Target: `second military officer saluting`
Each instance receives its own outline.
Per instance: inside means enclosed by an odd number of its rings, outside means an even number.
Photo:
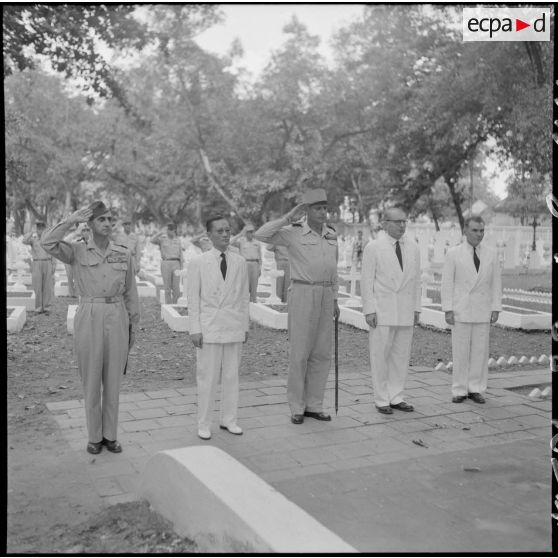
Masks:
[[[101,202],[95,202],[88,207],[78,210],[43,234],[41,243],[46,252],[63,262],[72,266],[80,303],[75,316],[74,331],[74,343],[80,377],[83,385],[86,417],[89,440],[87,451],[93,454],[99,453],[104,445],[110,452],[119,453],[123,449],[116,439],[117,433],[120,382],[127,361],[128,351],[134,342],[134,331],[139,320],[138,297],[132,255],[126,247],[114,243],[109,239],[112,230],[110,210]],[[75,224],[88,221],[92,236],[87,242],[67,242],[62,239]]]
[[[291,284],[288,297],[289,359],[289,369],[287,393],[291,414],[291,421],[295,424],[301,424],[305,416],[328,422],[332,418],[323,412],[323,400],[328,375],[330,370],[333,329],[333,318],[339,315],[337,299],[338,282],[337,273],[337,236],[334,228],[326,224],[327,214],[327,196],[324,189],[315,189],[305,192],[302,202],[282,218],[264,224],[255,234],[255,238],[266,243],[286,246],[291,268]],[[297,222],[306,212],[306,223]]]

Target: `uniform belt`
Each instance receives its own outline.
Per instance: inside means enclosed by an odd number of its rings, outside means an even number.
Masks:
[[[333,287],[334,283],[330,281],[308,281],[297,279],[292,279],[292,283],[296,283],[308,285],[328,287]]]
[[[258,262],[261,260],[257,259],[246,259],[247,262]]]
[[[162,261],[180,261],[180,258],[165,258],[167,259],[163,259]]]
[[[80,302],[85,303],[116,303],[122,301],[122,296],[112,296],[110,297],[80,297]]]
[[[50,261],[50,258],[45,258],[41,259],[37,258],[38,259],[33,259],[33,261]]]

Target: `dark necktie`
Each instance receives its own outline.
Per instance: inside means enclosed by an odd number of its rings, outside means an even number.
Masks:
[[[476,269],[477,273],[479,271],[480,261],[476,252],[476,247],[473,247],[473,259]]]
[[[223,278],[224,280],[226,277],[227,265],[225,255],[224,253],[221,253],[220,258],[221,256],[221,260],[220,267]]]
[[[402,255],[400,246],[399,241],[396,241],[395,245],[395,249],[396,255],[400,265],[400,266],[403,271],[403,266]]]

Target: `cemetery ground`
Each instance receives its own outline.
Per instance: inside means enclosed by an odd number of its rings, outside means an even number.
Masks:
[[[101,506],[83,472],[70,465],[72,453],[46,407],[46,403],[82,398],[81,387],[72,350],[74,338],[66,332],[66,315],[68,304],[75,304],[75,299],[58,297],[49,315],[29,313],[24,330],[7,336],[8,460],[8,527],[7,552],[12,553],[175,553],[196,551],[190,542],[177,536],[168,523],[150,511],[145,503],[122,503],[107,507]],[[187,333],[174,333],[160,318],[160,306],[154,298],[141,298],[142,317],[135,347],[130,355],[127,375],[123,378],[122,393],[188,387],[195,385],[195,353]],[[249,339],[244,348],[240,382],[273,378],[286,379],[288,356],[288,332],[271,330],[252,324]],[[495,327],[491,330],[490,357],[548,355],[550,348],[550,333],[517,331]],[[411,365],[433,367],[438,363],[451,361],[451,339],[449,333],[418,326],[414,336]],[[367,332],[339,324],[339,373],[365,369],[369,362]],[[551,289],[550,274],[504,277],[504,287]],[[491,371],[488,378],[498,374],[498,370]]]

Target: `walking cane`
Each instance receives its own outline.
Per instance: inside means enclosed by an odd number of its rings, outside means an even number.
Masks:
[[[335,345],[335,411],[337,416],[338,410],[338,314],[335,317],[335,333],[334,337],[335,341],[334,347]]]

